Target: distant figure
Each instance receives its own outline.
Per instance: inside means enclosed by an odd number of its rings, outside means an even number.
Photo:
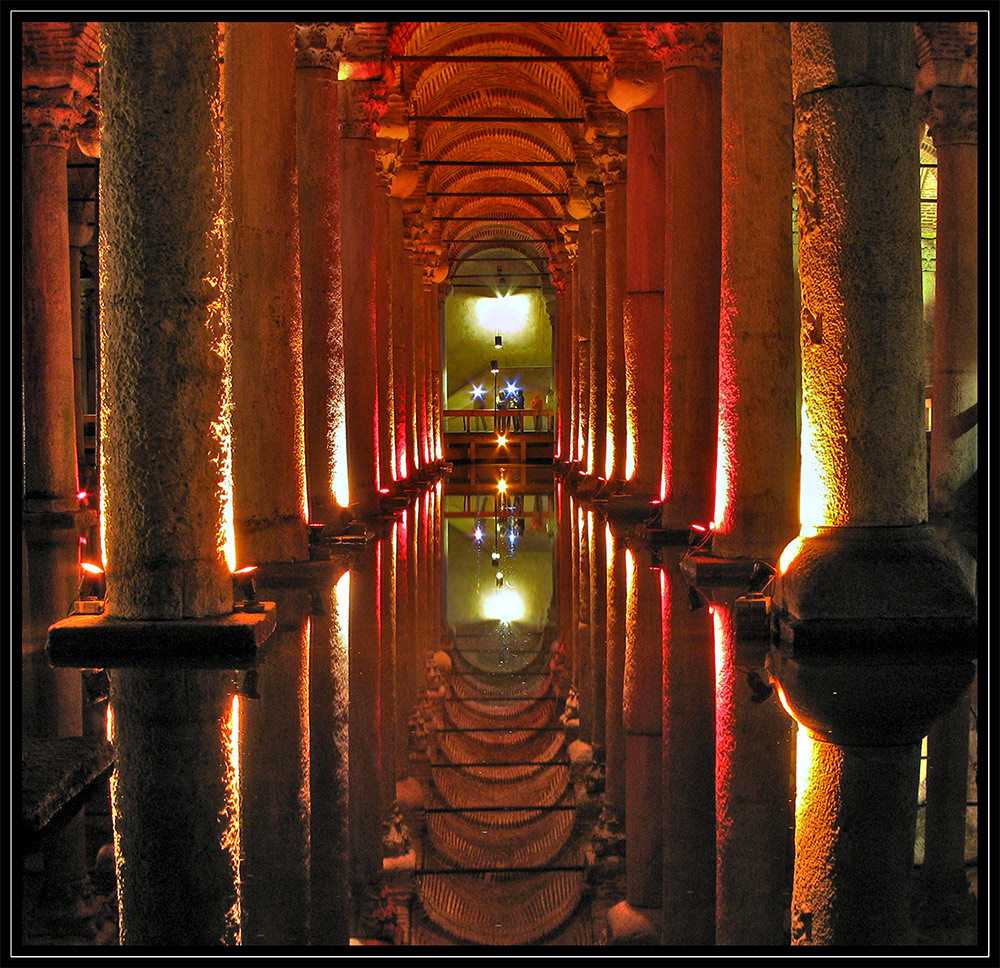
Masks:
[[[540,393],[536,392],[532,398],[530,404],[530,410],[535,411],[534,422],[534,427],[535,431],[539,431],[547,429],[544,425],[545,418],[540,412],[544,407],[544,399]]]
[[[522,390],[518,389],[513,394],[513,404],[511,409],[517,411],[513,416],[513,429],[517,432],[523,432],[523,421],[524,395]]]
[[[496,408],[498,412],[496,416],[496,429],[498,433],[502,433],[506,432],[508,424],[508,418],[505,411],[507,411],[510,403],[509,397],[506,391],[500,391],[497,398]]]

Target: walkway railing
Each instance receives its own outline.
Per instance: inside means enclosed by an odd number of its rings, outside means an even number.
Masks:
[[[478,410],[464,409],[443,411],[445,433],[492,433],[508,431],[519,433],[551,433],[554,427],[555,410],[512,409],[504,410]]]

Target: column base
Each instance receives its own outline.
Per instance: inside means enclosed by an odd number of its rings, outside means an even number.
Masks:
[[[73,615],[49,627],[46,649],[50,663],[56,667],[87,668],[143,668],[167,665],[173,668],[182,665],[192,668],[249,668],[256,664],[257,650],[276,627],[276,607],[274,602],[261,602],[262,612],[234,612],[228,615],[198,619],[160,620],[125,620],[106,615]]]
[[[607,912],[608,932],[607,945],[626,946],[648,946],[660,944],[659,922],[662,914],[659,909],[647,908],[634,908],[625,901],[621,901]]]

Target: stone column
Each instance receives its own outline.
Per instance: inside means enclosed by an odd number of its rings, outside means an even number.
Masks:
[[[660,934],[663,879],[663,809],[662,760],[663,756],[661,602],[659,573],[648,567],[648,551],[642,547],[637,531],[627,537],[626,574],[625,664],[623,694],[623,718],[626,748],[626,900],[608,912],[609,927],[614,943],[657,943]],[[644,925],[641,930],[627,931],[630,925]]]
[[[658,573],[662,606],[662,680],[663,902],[663,944],[714,946],[716,909],[715,691],[716,677],[712,622],[706,608],[691,610],[687,585],[679,569],[680,549],[663,548],[660,552],[662,566]]]
[[[602,759],[606,745],[605,733],[606,713],[607,619],[606,542],[600,520],[595,518],[594,510],[587,510],[587,517],[590,637],[593,675],[592,697],[593,713],[591,744]]]
[[[760,558],[773,563],[798,528],[797,351],[791,244],[791,189],[793,165],[789,26],[784,22],[727,22],[724,26],[725,55],[722,66],[722,300],[719,324],[718,448],[716,470],[713,551],[716,555]]]
[[[410,423],[409,409],[412,405],[413,359],[412,339],[407,323],[406,291],[409,280],[409,271],[403,239],[403,198],[393,195],[389,198],[389,240],[392,265],[391,272],[393,283],[390,294],[393,355],[394,362],[392,388],[393,395],[395,479],[402,482],[410,475],[411,445],[406,429]]]
[[[22,307],[23,494],[26,512],[75,512],[79,507],[75,496],[78,490],[75,423],[67,175],[67,154],[84,113],[83,99],[94,89],[94,74],[81,64],[97,60],[97,23],[89,24],[23,24],[22,44],[32,51],[35,64],[26,64],[22,72]],[[55,27],[82,27],[79,34],[62,39],[54,32]]]
[[[573,414],[572,409],[573,357],[574,275],[571,264],[566,271],[564,288],[560,295],[560,313],[557,323],[557,407],[556,422],[559,460],[564,465],[572,464],[572,440]],[[567,261],[571,263],[576,253],[575,227],[565,225],[560,228],[567,241]]]
[[[626,494],[609,500],[609,514],[625,509],[648,517],[649,501],[660,497],[663,417],[664,225],[665,205],[663,84],[653,73],[640,82],[613,83],[607,95],[614,105],[628,114],[629,175],[626,187],[627,262],[624,313],[627,433],[625,467]]]
[[[233,463],[234,510],[238,563],[303,560],[308,557],[305,498],[301,298],[298,253],[299,236],[295,154],[294,24],[235,22],[226,25],[225,123],[227,262],[230,325],[232,329]]]
[[[369,81],[352,80],[340,82],[341,198],[341,239],[345,340],[345,389],[347,432],[348,472],[352,509],[359,518],[376,515],[379,507],[378,437],[383,415],[378,412],[378,378],[375,293],[375,253],[372,229],[376,195],[374,150],[379,118],[385,109],[385,101]]]
[[[590,220],[592,257],[590,321],[589,332],[590,347],[587,385],[589,389],[588,410],[588,450],[587,473],[594,477],[604,477],[607,447],[606,375],[607,347],[606,320],[606,261],[604,196],[601,183],[588,183],[587,190],[592,212]]]
[[[662,510],[661,527],[670,530],[685,530],[692,523],[710,521],[715,482],[714,440],[717,426],[721,187],[721,25],[717,23],[655,23],[645,34],[663,69],[666,152],[665,157],[664,350]]]
[[[604,538],[606,542],[606,635],[607,639],[605,693],[606,702],[605,723],[606,738],[604,808],[611,821],[624,819],[625,806],[625,736],[623,724],[623,691],[625,660],[626,579],[625,564],[625,550],[621,534],[606,523]]]
[[[820,741],[798,812],[792,935],[796,944],[899,944],[908,941],[907,881],[911,870],[920,739],[937,716],[949,709],[971,679],[976,630],[975,603],[957,564],[947,557],[928,525],[919,241],[918,134],[912,96],[915,56],[910,23],[792,23],[792,55],[796,166],[799,206],[803,363],[802,521],[805,531],[784,551],[774,600],[780,644],[771,650],[772,666],[788,709]]]
[[[296,86],[299,232],[303,342],[303,385],[306,471],[310,521],[335,524],[335,506],[348,504],[344,407],[344,346],[340,238],[340,213],[337,73],[345,27],[335,23],[307,23],[296,25]]]
[[[976,519],[978,364],[978,108],[977,55],[978,25],[974,23],[917,23],[916,28],[918,71],[915,91],[937,151],[937,210],[933,397],[930,460],[930,517],[946,536],[951,552],[959,558],[970,582],[976,582]],[[927,798],[925,824],[924,882],[931,898],[946,891],[968,892],[964,869],[970,711],[970,695],[964,692],[954,709],[933,726],[927,738]]]
[[[792,889],[795,780],[795,724],[784,712],[768,683],[765,661],[768,639],[745,636],[737,629],[733,601],[711,604],[715,640],[715,702],[716,921],[716,945],[789,945],[788,914]]]
[[[349,782],[350,880],[356,928],[372,911],[382,877],[381,822],[382,818],[381,721],[379,708],[381,619],[378,580],[377,544],[372,543],[354,556],[351,569],[349,631]]]
[[[310,816],[310,935],[313,943],[319,945],[348,945],[350,937],[349,838],[349,728],[350,706],[348,642],[351,574],[344,571],[324,594],[315,598],[310,618],[309,733],[310,786],[312,797]]]
[[[592,222],[589,216],[579,221],[579,247],[577,269],[574,275],[576,289],[574,303],[574,336],[573,425],[574,460],[579,466],[579,472],[585,475],[589,472],[590,337],[593,297],[593,279],[594,257]]]
[[[625,138],[603,139],[595,155],[604,189],[605,225],[605,323],[606,329],[605,370],[607,383],[605,465],[600,472],[616,490],[626,480],[624,472],[627,430],[626,413],[626,379],[623,311],[626,285],[626,155]]]
[[[575,616],[574,665],[576,686],[580,704],[580,740],[592,746],[594,742],[595,702],[595,671],[593,659],[592,633],[590,607],[591,601],[590,585],[589,526],[588,512],[574,500],[574,587],[576,599]]]
[[[420,290],[420,277],[415,261],[416,257],[413,216],[403,214],[403,247],[406,254],[402,258],[403,265],[404,325],[408,348],[408,364],[405,375],[405,386],[407,406],[405,413],[406,424],[405,428],[408,463],[407,478],[411,478],[423,464],[420,446],[418,407],[419,383],[417,375],[420,348],[416,325],[417,316],[416,305],[416,295]]]
[[[103,527],[107,566],[107,611],[115,617],[166,619],[218,615],[232,611],[232,585],[225,547],[229,446],[224,373],[225,329],[222,300],[221,174],[218,40],[216,23],[127,23],[103,25],[102,103],[103,109],[100,236],[102,388],[101,406]]]
[[[930,493],[932,519],[964,529],[975,529],[968,520],[977,471],[978,255],[978,148],[977,23],[922,23],[917,25],[919,69],[916,88],[919,104],[938,152],[935,323]]]
[[[392,207],[390,193],[395,180],[394,172],[400,158],[399,142],[380,137],[376,151],[376,176],[380,190],[376,192],[375,231],[376,271],[376,351],[378,362],[378,404],[381,417],[378,442],[380,492],[384,494],[392,494],[396,477],[396,421],[394,386],[399,372],[402,377],[402,366],[397,364],[394,357],[393,291],[396,287],[394,248],[398,243],[392,233]]]
[[[243,945],[300,945],[308,935],[311,808],[312,804],[310,750],[310,635],[307,626],[311,594],[307,587],[267,588],[267,599],[275,601],[278,623],[267,661],[244,677],[239,695],[240,745],[239,791],[241,803],[241,916]]]

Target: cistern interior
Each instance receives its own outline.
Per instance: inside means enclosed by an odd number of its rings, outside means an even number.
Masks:
[[[990,877],[979,878],[980,633],[978,595],[978,21],[955,22],[22,22],[21,817],[15,842],[22,911],[11,954],[298,949],[344,956],[352,948],[619,948],[666,954],[810,949],[984,953]]]

